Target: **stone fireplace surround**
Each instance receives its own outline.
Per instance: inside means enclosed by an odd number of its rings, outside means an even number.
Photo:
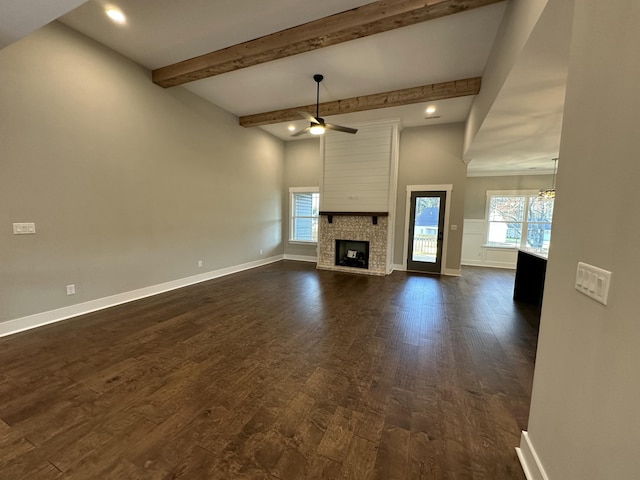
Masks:
[[[320,212],[318,234],[318,258],[317,269],[383,276],[387,274],[388,217],[386,213],[358,213],[354,212],[336,213],[329,215],[324,212]],[[336,253],[335,254],[336,240],[342,240],[365,241],[369,242],[369,260],[368,269],[335,265]]]

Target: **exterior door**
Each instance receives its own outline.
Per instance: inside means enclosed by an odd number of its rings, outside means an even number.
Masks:
[[[446,191],[415,191],[411,193],[408,244],[407,270],[439,274],[441,273],[445,215]]]

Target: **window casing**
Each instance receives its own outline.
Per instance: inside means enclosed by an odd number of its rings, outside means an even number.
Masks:
[[[317,243],[318,227],[319,197],[319,191],[318,187],[290,187],[290,227],[289,242],[313,243]]]
[[[525,248],[547,253],[550,244],[554,199],[538,197],[538,191],[487,191],[486,238],[486,246],[495,247],[502,247]]]

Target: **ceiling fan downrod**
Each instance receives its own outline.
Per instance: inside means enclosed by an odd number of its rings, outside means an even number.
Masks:
[[[323,75],[319,74],[315,74],[313,77],[314,81],[316,81],[317,85],[316,107],[316,119],[319,118],[319,90],[320,82],[324,79]]]

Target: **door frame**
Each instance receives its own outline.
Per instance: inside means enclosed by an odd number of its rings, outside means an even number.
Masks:
[[[406,189],[405,222],[403,236],[403,265],[405,270],[407,268],[408,252],[408,235],[410,227],[410,219],[411,197],[412,192],[417,191],[446,191],[445,209],[443,239],[442,258],[440,274],[446,271],[449,224],[451,193],[453,190],[453,184],[441,184],[439,185],[407,185]]]

